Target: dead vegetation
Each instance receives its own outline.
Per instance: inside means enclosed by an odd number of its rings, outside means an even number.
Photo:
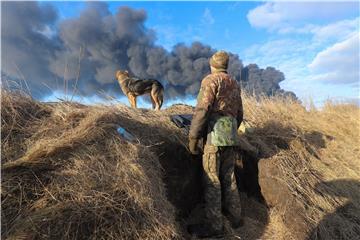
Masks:
[[[130,143],[120,138],[116,131],[120,113],[111,108],[101,107],[89,107],[68,103],[48,105],[35,102],[29,98],[2,92],[2,225],[2,236],[11,239],[24,238],[51,239],[163,239],[176,238],[178,233],[173,206],[167,201],[164,186],[161,167],[157,157],[147,146]]]
[[[264,198],[270,207],[269,222],[262,237],[266,239],[358,239],[360,235],[360,124],[360,110],[358,106],[344,103],[326,103],[322,110],[311,109],[307,110],[300,104],[284,99],[263,99],[256,103],[253,99],[245,98],[244,107],[248,120],[256,127],[254,133],[247,136],[248,140],[261,151],[258,159],[259,171],[259,181]]]
[[[197,208],[201,203],[201,168],[199,159],[190,156],[186,148],[187,142],[185,131],[176,127],[169,119],[169,115],[191,113],[192,108],[184,105],[176,105],[160,112],[139,109],[133,110],[123,105],[99,106],[89,106],[68,102],[48,104],[38,102],[23,94],[6,92],[2,90],[1,102],[2,222],[2,238],[7,239],[179,239],[190,238],[183,229],[186,222],[195,221]],[[239,238],[248,239],[357,239],[360,234],[360,143],[359,108],[353,105],[328,103],[322,110],[306,109],[298,103],[289,100],[264,98],[257,101],[249,96],[244,96],[245,117],[254,130],[243,134],[243,147],[240,151],[243,160],[238,161],[237,173],[241,195],[245,225],[235,231],[227,227],[228,233],[226,239]],[[120,125],[136,137],[136,141],[130,142],[122,138],[116,130]]]

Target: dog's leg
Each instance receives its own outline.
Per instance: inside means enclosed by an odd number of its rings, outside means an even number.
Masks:
[[[151,91],[151,95],[150,93],[152,99],[154,103],[153,104],[153,109],[158,110],[160,110],[160,105],[158,95],[159,93],[159,89],[157,88],[158,87],[153,85],[153,87]]]
[[[132,94],[128,94],[128,97],[131,107],[136,108],[135,99],[133,95]]]
[[[155,95],[154,98],[156,105],[155,111],[156,110],[160,110],[161,107],[163,103],[163,89],[157,89],[154,95]]]
[[[130,95],[127,96],[131,107],[133,107],[132,100]]]
[[[158,109],[159,111],[162,106],[163,102],[163,91],[164,91],[162,87],[159,91],[158,96],[157,94],[157,99],[159,104],[157,105],[159,106]]]
[[[134,103],[134,108],[137,108],[137,101],[136,96],[133,96],[134,101],[133,99]]]
[[[152,104],[152,109],[155,109],[156,105],[155,98],[152,94],[152,92],[150,93],[150,97]]]
[[[156,105],[155,110],[160,110],[160,105],[158,100],[156,97]]]

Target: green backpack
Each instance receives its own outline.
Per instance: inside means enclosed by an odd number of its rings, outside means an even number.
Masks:
[[[207,143],[208,143],[215,146],[237,146],[240,144],[239,137],[237,131],[237,121],[234,117],[228,116],[222,116],[215,119],[217,120],[214,121],[209,121],[211,122],[210,126],[211,128],[207,138]]]

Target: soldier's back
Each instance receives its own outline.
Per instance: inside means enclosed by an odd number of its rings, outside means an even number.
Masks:
[[[213,73],[207,76],[206,79],[208,82],[208,84],[212,84],[216,89],[216,95],[212,111],[214,114],[218,114],[220,115],[236,117],[240,107],[241,99],[241,91],[239,85],[236,80],[231,77],[230,75],[225,72],[216,72],[218,73]]]

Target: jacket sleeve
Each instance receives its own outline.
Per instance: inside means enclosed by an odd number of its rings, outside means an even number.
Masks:
[[[200,91],[197,100],[197,104],[195,108],[195,113],[194,113],[190,128],[189,137],[191,139],[200,139],[204,137],[206,133],[206,130],[208,119],[211,113],[212,107],[216,97],[217,91],[217,86],[215,81],[211,78],[207,77],[202,81]]]
[[[237,121],[238,127],[237,125],[238,129],[243,120],[243,107],[241,95],[241,90],[239,87],[239,106],[237,116]]]

